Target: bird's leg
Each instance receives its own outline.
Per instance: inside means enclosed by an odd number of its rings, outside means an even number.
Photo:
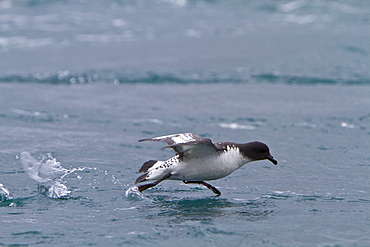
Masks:
[[[158,180],[152,183],[142,185],[138,186],[138,190],[141,192],[145,190],[155,186],[164,180],[170,177],[171,177],[171,173],[166,174],[165,176]]]
[[[186,184],[194,183],[196,184],[200,184],[205,186],[210,189],[218,196],[222,195],[221,194],[221,193],[218,189],[211,185],[203,181],[182,181]]]

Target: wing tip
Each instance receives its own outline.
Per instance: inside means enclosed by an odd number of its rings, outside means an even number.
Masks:
[[[149,141],[153,139],[141,139],[137,141],[140,142]]]
[[[138,142],[151,141],[159,141],[163,140],[158,137],[154,137],[156,138],[150,138],[142,139],[138,140]]]

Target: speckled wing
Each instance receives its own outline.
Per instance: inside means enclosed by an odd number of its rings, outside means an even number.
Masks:
[[[210,139],[201,137],[199,135],[192,133],[182,133],[176,134],[163,136],[147,139],[138,140],[139,142],[146,141],[164,141],[169,145],[163,148],[173,148],[174,150],[179,156],[181,158],[185,156],[189,157],[198,155],[204,155],[212,153],[219,151],[219,149],[214,145]]]

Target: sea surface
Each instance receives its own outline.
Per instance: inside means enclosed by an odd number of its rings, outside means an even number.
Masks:
[[[188,0],[118,1],[26,0],[20,1],[0,0],[0,246],[307,246],[370,246],[370,1],[303,0],[291,1],[214,1]],[[243,143],[257,140],[266,143],[279,164],[275,166],[267,161],[249,163],[226,178],[209,182],[223,193],[216,198],[212,191],[202,186],[174,181],[166,181],[140,194],[134,184],[139,168],[149,159],[164,160],[174,155],[172,149],[162,149],[165,143],[151,142],[137,143],[139,139],[184,132],[192,132],[216,141],[230,141]]]

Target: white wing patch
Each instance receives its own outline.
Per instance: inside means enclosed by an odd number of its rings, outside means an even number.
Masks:
[[[166,135],[164,136],[156,137],[148,139],[139,140],[139,142],[144,141],[164,141],[168,144],[170,145],[188,143],[188,142],[197,141],[198,139],[202,139],[201,137],[195,134],[191,133],[181,133],[179,134]]]
[[[173,148],[176,153],[182,158],[184,156],[189,155],[213,153],[219,150],[212,142],[210,139],[201,137],[199,135],[192,133],[181,133],[179,134],[175,134],[163,136],[147,139],[139,140],[139,142],[146,141],[163,141],[167,143],[169,147]]]
[[[186,143],[193,141],[197,141],[197,139],[201,138],[198,135],[190,133],[181,133],[183,134],[179,134],[175,135],[171,138],[172,140],[175,144]]]

